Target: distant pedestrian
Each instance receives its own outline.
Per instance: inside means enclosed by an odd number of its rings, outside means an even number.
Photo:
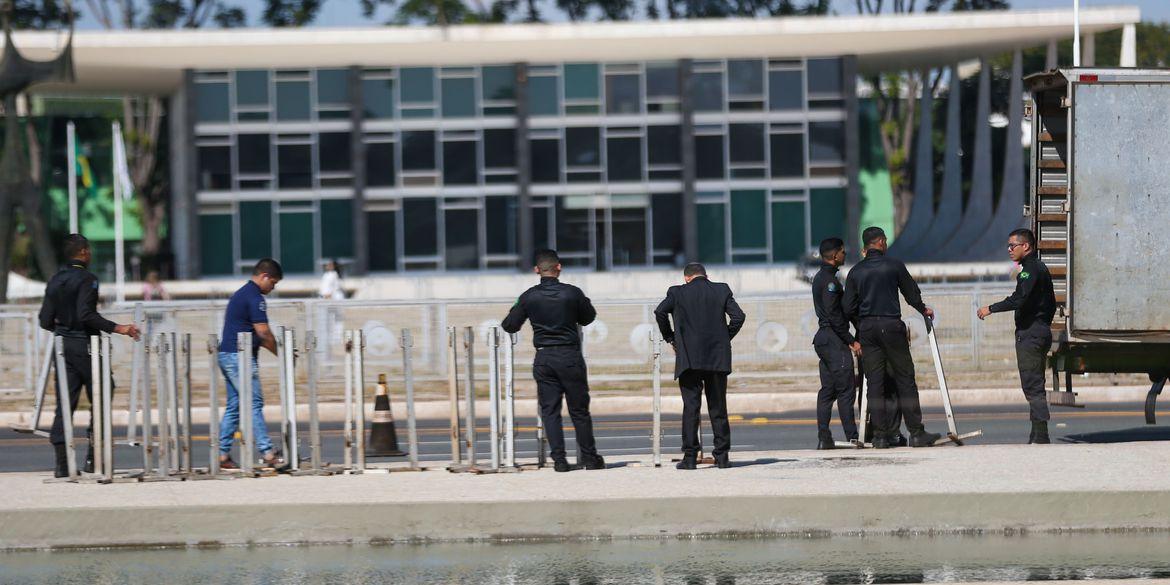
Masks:
[[[596,311],[591,302],[578,287],[558,281],[562,268],[557,252],[550,250],[536,252],[533,269],[540,277],[540,283],[530,288],[519,297],[502,323],[502,328],[509,333],[517,333],[527,319],[531,323],[536,354],[533,366],[533,375],[536,382],[540,414],[556,472],[569,472],[572,468],[567,461],[561,411],[563,398],[566,402],[573,423],[579,452],[578,466],[588,469],[605,469],[604,459],[597,452],[589,407],[590,399],[586,365],[581,350],[580,328],[595,321]]]
[[[318,296],[323,299],[336,300],[344,300],[346,295],[341,283],[340,266],[338,261],[335,259],[328,262],[322,277],[318,292]]]
[[[684,284],[670,287],[665,298],[654,311],[657,323],[664,340],[672,346],[676,355],[674,375],[678,381],[683,402],[682,436],[683,459],[676,467],[680,469],[695,469],[700,445],[699,432],[702,398],[706,395],[709,416],[714,435],[713,457],[718,468],[730,468],[729,452],[731,447],[730,428],[726,404],[727,379],[732,370],[732,356],[731,341],[741,329],[745,321],[745,315],[736,302],[729,285],[709,281],[703,264],[689,263],[683,269]]]
[[[67,263],[48,281],[39,315],[39,326],[62,339],[66,372],[56,372],[60,383],[67,384],[69,396],[69,414],[64,414],[59,402],[49,438],[56,455],[55,478],[68,477],[68,454],[64,434],[64,416],[71,416],[76,409],[83,385],[91,405],[91,425],[87,432],[90,440],[83,471],[92,474],[94,467],[94,456],[92,416],[93,384],[89,337],[103,333],[122,334],[139,341],[140,333],[134,324],[117,324],[104,318],[96,309],[99,293],[99,280],[87,268],[93,257],[88,239],[79,234],[71,234],[65,240],[63,250]]]
[[[1050,417],[1046,389],[1046,359],[1052,343],[1051,325],[1055,314],[1056,302],[1051,275],[1047,267],[1039,258],[1035,248],[1035,236],[1030,229],[1018,229],[1010,233],[1007,245],[1009,255],[1020,267],[1016,277],[1016,287],[1013,293],[1002,301],[978,309],[977,316],[982,320],[992,313],[1014,311],[1017,363],[1023,392],[1029,405],[1031,431],[1028,443],[1043,444],[1050,443],[1048,424]]]
[[[259,348],[263,347],[276,356],[277,352],[276,338],[269,325],[265,295],[269,294],[283,277],[282,269],[278,262],[270,258],[264,258],[255,264],[251,279],[232,295],[225,310],[222,336],[218,350],[218,363],[226,383],[226,406],[220,428],[220,469],[238,469],[238,465],[229,457],[239,423],[240,412],[238,384],[240,368],[237,339],[237,333],[252,333],[251,363],[253,403],[251,408],[253,440],[266,465],[279,466],[279,460],[269,436],[263,413],[264,401],[260,383],[258,356]],[[240,457],[252,457],[250,452],[242,452]]]
[[[143,288],[143,301],[170,300],[170,296],[164,287],[161,281],[159,272],[154,269],[148,272]]]

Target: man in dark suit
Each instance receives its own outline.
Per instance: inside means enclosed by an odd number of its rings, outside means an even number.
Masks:
[[[731,341],[744,325],[745,315],[735,301],[731,290],[726,284],[709,282],[703,264],[691,263],[686,265],[683,272],[685,284],[670,287],[665,298],[655,310],[655,317],[664,340],[673,346],[676,356],[675,377],[679,383],[684,406],[682,425],[683,458],[677,469],[695,469],[699,442],[699,421],[702,397],[705,390],[714,437],[713,454],[717,468],[729,468],[730,430],[726,408],[727,378],[731,371]]]

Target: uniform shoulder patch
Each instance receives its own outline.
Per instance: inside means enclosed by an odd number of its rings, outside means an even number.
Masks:
[[[840,289],[836,282],[832,282],[828,284],[827,289],[830,292],[836,292]]]
[[[99,283],[97,279],[92,280],[92,288],[96,290],[99,289]]]
[[[1026,280],[1026,279],[1030,278],[1030,273],[1026,271],[1022,271],[1021,273],[1020,271],[1018,278],[1022,280]]]

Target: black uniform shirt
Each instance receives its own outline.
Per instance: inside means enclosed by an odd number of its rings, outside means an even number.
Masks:
[[[1026,329],[1037,323],[1051,325],[1055,312],[1056,304],[1051,274],[1045,265],[1034,251],[1023,259],[1014,292],[1002,301],[990,305],[990,311],[994,313],[1015,310],[1015,323],[1018,330]]]
[[[568,346],[580,345],[579,327],[592,323],[596,317],[596,311],[589,300],[579,288],[559,282],[557,278],[543,276],[540,283],[524,292],[515,303],[502,323],[502,328],[509,333],[515,333],[519,331],[526,319],[531,321],[533,330],[533,343],[535,347]]]
[[[39,315],[39,324],[44,329],[68,337],[86,337],[99,334],[100,332],[113,333],[116,325],[99,314],[96,308],[99,289],[98,277],[88,271],[85,264],[74,259],[55,274],[47,284],[43,302]]]
[[[812,281],[813,302],[819,328],[829,328],[847,345],[851,345],[855,340],[849,330],[849,326],[842,307],[843,288],[837,277],[838,267],[824,263]]]
[[[901,318],[901,313],[898,292],[900,291],[910,306],[922,313],[926,310],[919,287],[901,261],[885,255],[881,250],[869,249],[866,258],[851,269],[847,277],[843,303],[846,316],[851,320],[869,317],[882,317]]]

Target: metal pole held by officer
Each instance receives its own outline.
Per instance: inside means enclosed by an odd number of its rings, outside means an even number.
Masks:
[[[587,469],[605,469],[605,462],[597,452],[589,406],[590,400],[586,366],[581,349],[580,327],[587,326],[596,319],[596,311],[588,297],[578,287],[558,281],[562,268],[559,257],[554,250],[540,250],[534,256],[534,270],[540,277],[540,283],[521,294],[500,326],[509,333],[517,333],[527,319],[531,322],[536,353],[533,366],[533,375],[536,382],[540,415],[546,432],[555,471],[567,472],[574,468],[567,463],[561,411],[562,399],[566,400],[574,428],[579,451],[578,466]]]
[[[911,434],[909,443],[913,447],[932,446],[942,435],[927,432],[922,423],[921,408],[906,326],[902,320],[899,291],[909,305],[923,315],[929,328],[935,312],[924,304],[919,287],[902,261],[886,255],[887,239],[884,230],[876,226],[866,228],[861,235],[867,256],[849,271],[846,281],[843,304],[847,317],[858,323],[858,338],[861,346],[862,360],[874,430],[873,447],[879,449],[893,447],[895,429],[891,428],[885,398],[887,394],[895,396],[900,404],[905,423]],[[893,388],[886,382],[887,366],[893,371]]]
[[[87,270],[92,258],[92,251],[88,240],[80,234],[71,234],[64,239],[63,248],[66,263],[47,283],[42,306],[39,313],[39,325],[62,339],[65,372],[57,372],[58,376],[65,376],[68,388],[69,412],[64,414],[59,400],[50,436],[56,455],[55,477],[61,478],[69,476],[68,462],[64,432],[64,416],[72,416],[80,397],[80,391],[83,385],[92,408],[94,385],[100,381],[92,379],[92,365],[90,353],[90,336],[106,333],[126,335],[137,341],[141,338],[139,331],[134,324],[117,324],[104,318],[96,309],[99,296],[99,282],[96,276]],[[86,474],[94,471],[93,418],[91,412],[91,424],[88,432],[90,441],[84,468]]]

